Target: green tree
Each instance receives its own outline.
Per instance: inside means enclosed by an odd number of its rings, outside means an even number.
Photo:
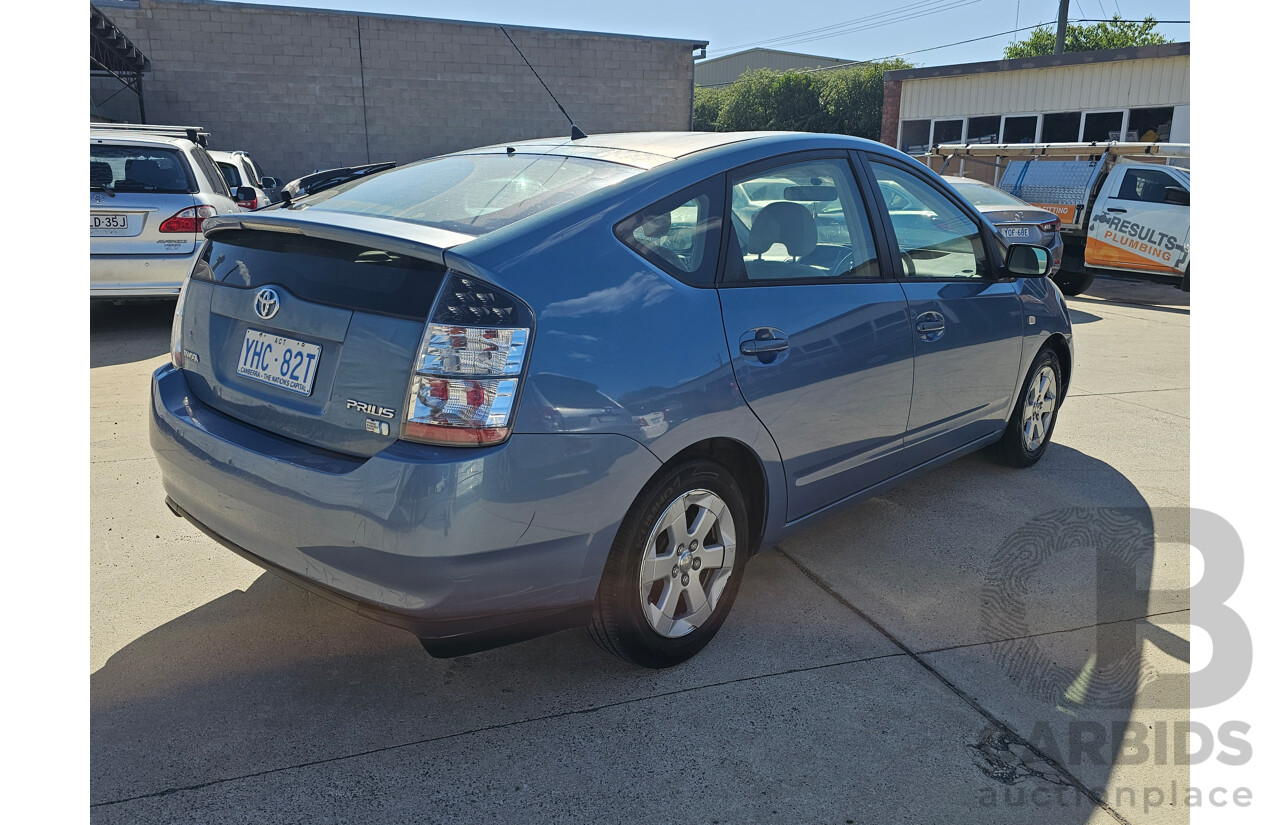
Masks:
[[[909,68],[912,64],[900,59],[820,71],[780,71],[765,69],[749,70],[727,87],[694,89],[694,129],[704,131],[774,130],[842,133],[873,138],[879,137],[883,93],[883,77],[886,70]]]
[[[1079,52],[1162,44],[1170,41],[1155,30],[1157,20],[1149,15],[1141,22],[1124,22],[1119,15],[1114,15],[1112,20],[1091,25],[1068,25],[1064,45],[1064,52]],[[1004,48],[1004,59],[1013,59],[1053,54],[1056,38],[1056,29],[1043,27],[1035,29],[1025,40],[1012,42]]]

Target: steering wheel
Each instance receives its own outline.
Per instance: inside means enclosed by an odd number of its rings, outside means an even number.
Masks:
[[[900,253],[901,260],[903,265],[904,272],[908,277],[912,277],[916,276],[916,269],[912,258],[906,250],[902,250]]]

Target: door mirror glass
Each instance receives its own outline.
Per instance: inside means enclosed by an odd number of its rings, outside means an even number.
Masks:
[[[246,186],[239,186],[236,190],[236,201],[251,201],[256,199],[256,192],[252,187]]]
[[[1051,255],[1050,251],[1043,247],[1026,244],[1011,244],[1008,249],[1006,270],[1011,274],[1018,277],[1044,277],[1049,274]]]
[[[262,181],[265,188],[272,189],[278,188],[280,186],[280,182],[276,178],[269,176],[263,176]]]

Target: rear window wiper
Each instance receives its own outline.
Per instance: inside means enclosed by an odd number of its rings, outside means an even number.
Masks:
[[[294,200],[328,189],[359,178],[395,167],[397,162],[381,162],[352,167],[344,167],[316,172],[293,181],[282,188],[281,194],[286,206]]]
[[[90,189],[93,191],[102,191],[114,198],[116,194],[113,189],[109,188],[104,184],[91,184]]]

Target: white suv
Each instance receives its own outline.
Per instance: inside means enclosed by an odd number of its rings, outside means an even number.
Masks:
[[[241,211],[235,194],[231,191],[207,151],[200,144],[204,133],[183,127],[127,127],[92,124],[90,136],[90,298],[126,299],[177,295],[203,240],[202,221],[215,215]]]
[[[210,150],[209,154],[216,163],[230,189],[235,193],[242,187],[253,189],[254,197],[245,199],[237,198],[239,206],[246,210],[253,210],[265,207],[279,200],[279,182],[276,178],[262,175],[260,169],[247,152],[239,151],[229,152]]]

